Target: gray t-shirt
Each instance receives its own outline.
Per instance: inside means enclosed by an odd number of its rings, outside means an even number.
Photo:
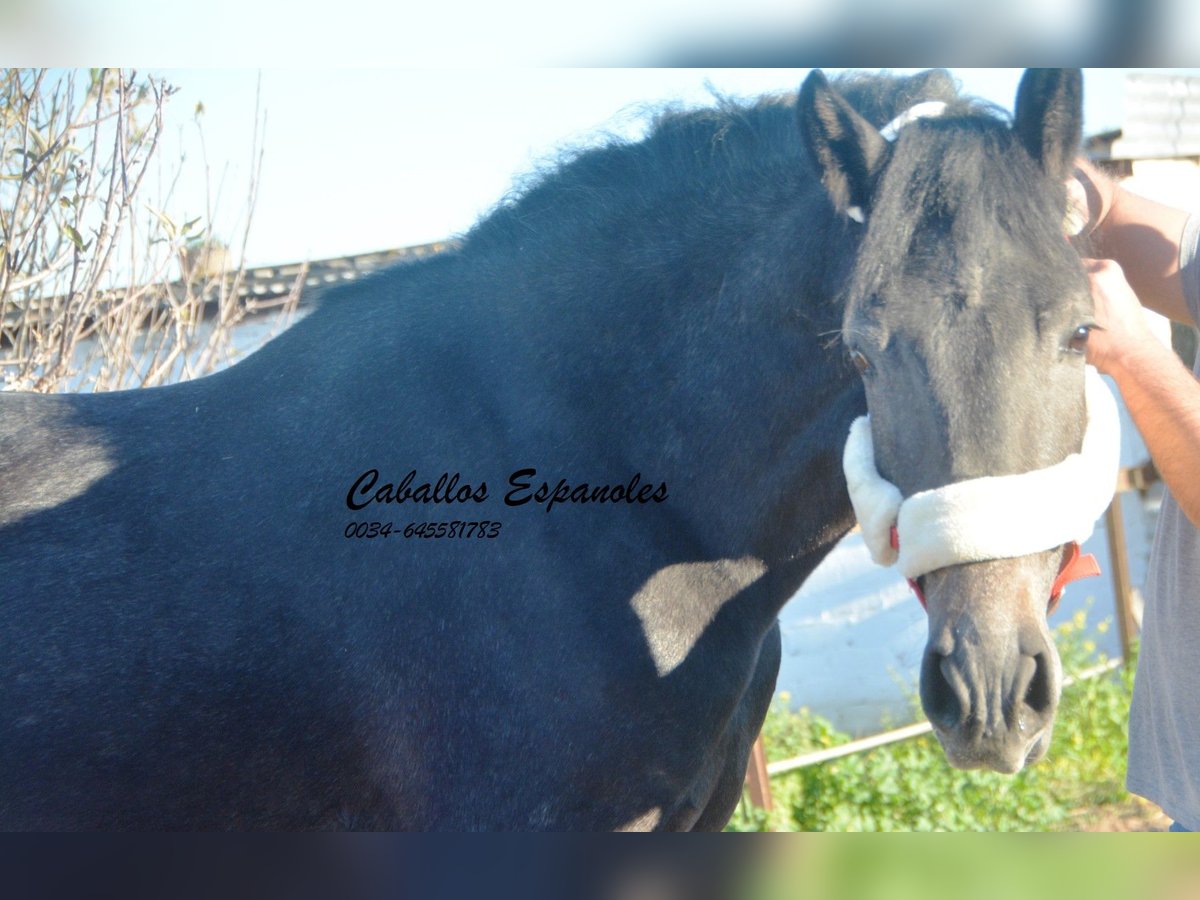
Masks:
[[[1127,783],[1129,790],[1159,804],[1167,815],[1192,831],[1200,830],[1200,533],[1189,521],[1168,491],[1164,498],[1150,561],[1140,650],[1129,725],[1130,744]],[[1200,238],[1200,213],[1191,216],[1184,230],[1181,253],[1183,291],[1195,322],[1200,323],[1200,261],[1197,257],[1197,245]],[[1200,377],[1200,353],[1195,372]]]

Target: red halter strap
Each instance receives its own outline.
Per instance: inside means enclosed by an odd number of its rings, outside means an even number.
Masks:
[[[1067,547],[1067,554],[1060,565],[1060,570],[1052,586],[1048,610],[1048,614],[1054,611],[1067,584],[1080,579],[1100,575],[1101,570],[1097,560],[1093,554],[1082,554],[1079,542],[1071,542]]]
[[[1071,542],[1066,545],[1066,552],[1051,588],[1047,614],[1053,613],[1057,606],[1066,586],[1076,580],[1101,574],[1098,562],[1093,554],[1082,554],[1079,542]],[[907,582],[922,606],[927,610],[927,601],[917,580],[909,578]],[[890,542],[893,549],[899,550],[899,540],[897,527],[893,525],[890,531]]]

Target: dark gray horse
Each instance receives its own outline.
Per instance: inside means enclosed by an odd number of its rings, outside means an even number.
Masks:
[[[0,395],[0,825],[9,828],[720,828],[738,801],[749,748],[768,707],[780,658],[776,613],[853,521],[839,464],[848,425],[865,410],[863,385],[834,338],[844,324],[887,388],[872,388],[872,406],[883,426],[880,468],[908,489],[990,469],[1040,465],[1079,441],[1080,368],[1045,352],[1078,318],[1082,276],[1061,236],[1063,169],[1078,138],[1078,76],[1027,75],[1014,125],[956,96],[948,76],[935,72],[908,79],[851,78],[837,92],[816,72],[797,98],[661,116],[647,139],[583,152],[491,214],[452,252],[331,292],[309,318],[231,370],[177,387],[87,396]],[[1054,651],[1024,592],[1039,593],[1051,562],[1041,559],[954,568],[927,584],[935,635],[951,615],[987,622],[1020,600],[1022,657],[1050,658]],[[917,101],[934,98],[951,105],[889,145],[874,130]],[[975,644],[983,679],[1013,663],[1006,635]],[[1005,404],[1021,390],[1039,397],[1036,440]],[[1052,719],[1058,684],[1048,680],[1031,714]]]

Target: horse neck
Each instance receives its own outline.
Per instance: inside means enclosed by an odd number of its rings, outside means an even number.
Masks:
[[[798,546],[825,546],[851,524],[840,473],[840,452],[850,421],[863,410],[861,387],[828,339],[840,326],[840,310],[830,297],[825,261],[830,257],[814,191],[783,200],[769,195],[726,208],[674,210],[670,198],[646,197],[634,216],[574,216],[575,225],[484,250],[467,246],[497,294],[489,342],[505,334],[513,364],[524,368],[521,384],[539,383],[538,401],[551,411],[538,416],[525,395],[526,410],[547,440],[594,467],[579,478],[639,471],[650,480],[668,482],[678,525],[707,557],[793,557]]]
[[[696,559],[757,557],[770,564],[824,547],[851,523],[838,460],[849,422],[864,409],[860,385],[829,338],[840,326],[841,311],[831,299],[826,267],[834,245],[817,188],[782,197],[787,186],[769,186],[765,195],[725,207],[680,209],[670,197],[640,196],[638,208],[574,215],[569,222],[473,241],[441,258],[397,269],[338,294],[266,350],[230,371],[246,377],[248,393],[260,394],[264,382],[289,393],[272,397],[272,410],[309,409],[309,428],[329,430],[311,440],[354,441],[355,458],[394,458],[397,428],[410,427],[409,438],[429,450],[431,463],[481,471],[489,465],[536,466],[543,474],[601,483],[642,474],[643,481],[666,482],[670,495],[660,517],[679,538],[672,543]],[[337,428],[343,409],[365,410],[370,422],[355,429]],[[349,345],[353,364],[330,366],[330,348]]]

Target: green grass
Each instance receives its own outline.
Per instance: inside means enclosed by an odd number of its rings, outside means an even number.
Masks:
[[[1126,726],[1132,686],[1132,666],[1064,688],[1050,752],[1044,760],[1014,776],[950,768],[936,739],[931,734],[771,778],[775,809],[769,814],[742,801],[728,827],[732,830],[870,831],[1005,831],[1062,830],[1069,827],[1072,811],[1124,801],[1128,796],[1123,786],[1127,745]],[[788,710],[786,696],[779,697],[768,714],[763,731],[769,760],[783,759],[850,740],[817,715]],[[1105,661],[1085,634],[1086,614],[1080,613],[1058,629],[1057,642],[1067,675]]]

